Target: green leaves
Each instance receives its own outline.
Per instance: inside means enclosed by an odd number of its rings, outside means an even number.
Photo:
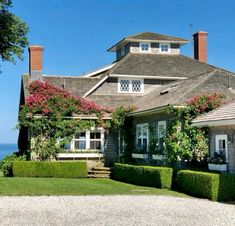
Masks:
[[[10,12],[9,13],[9,9],[12,5],[12,4],[10,0],[0,0],[0,58],[4,61],[11,61],[9,62],[15,63],[15,56],[22,60],[23,56],[24,48],[28,45],[28,41],[26,35],[27,34],[29,30],[26,24],[18,17]]]

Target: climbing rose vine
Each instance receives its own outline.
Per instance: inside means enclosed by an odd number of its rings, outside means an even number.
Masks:
[[[201,114],[206,113],[217,108],[223,104],[225,96],[222,94],[214,93],[212,94],[196,96],[186,101],[187,105],[186,107],[175,108],[171,108],[170,111],[177,116],[176,119],[172,120],[167,130],[165,141],[165,151],[168,156],[168,160],[173,163],[181,161],[184,162],[189,162],[197,164],[200,163],[205,162],[208,154],[208,144],[207,131],[202,129],[197,128],[192,126],[192,120],[196,117]]]
[[[107,114],[113,114],[117,115],[118,110],[104,108],[83,98],[78,97],[61,88],[55,86],[47,82],[33,81],[29,87],[29,95],[26,99],[25,105],[21,106],[19,117],[19,121],[18,128],[28,128],[30,132],[30,136],[34,139],[31,140],[31,151],[36,153],[40,160],[45,160],[51,157],[56,157],[57,152],[61,152],[65,144],[71,141],[73,135],[78,131],[88,130],[92,127],[96,128],[101,126],[108,129],[113,123],[120,123],[123,119],[124,115],[122,114],[118,121],[112,122],[112,123],[102,117]],[[96,116],[96,120],[80,119],[76,119],[72,116],[77,116],[79,115],[92,115]],[[126,112],[128,112],[130,108],[126,108]]]

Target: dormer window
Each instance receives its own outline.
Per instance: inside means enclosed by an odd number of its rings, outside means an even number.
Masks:
[[[150,50],[150,43],[140,43],[140,51],[143,52],[149,52]]]
[[[125,54],[125,47],[124,45],[121,49],[121,56],[122,58]]]
[[[160,52],[163,53],[169,53],[170,51],[170,44],[160,44]]]
[[[124,78],[119,78],[118,81],[118,92],[121,93],[142,93],[144,89],[143,84],[143,79],[136,79],[138,78],[134,79]]]

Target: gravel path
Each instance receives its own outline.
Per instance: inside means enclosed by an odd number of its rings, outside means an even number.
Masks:
[[[204,225],[208,226],[213,225],[235,225],[235,205],[224,204],[213,202],[206,200],[180,198],[160,196],[42,196],[32,197],[23,196],[19,197],[0,197],[0,225],[38,225],[42,226],[47,225],[109,225],[107,226],[116,225],[185,225]]]

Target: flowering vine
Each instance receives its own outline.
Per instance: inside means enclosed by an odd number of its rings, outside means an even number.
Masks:
[[[166,136],[165,141],[165,152],[167,152],[168,160],[171,162],[176,162],[180,161],[193,163],[198,164],[205,162],[208,154],[208,140],[207,131],[204,129],[200,129],[192,126],[192,120],[196,117],[201,114],[206,113],[217,108],[223,104],[225,97],[223,94],[214,93],[204,95],[196,96],[186,101],[187,105],[185,108],[171,108],[170,112],[177,116],[174,120],[173,119],[168,127]]]
[[[19,121],[18,128],[28,128],[31,136],[33,138],[31,144],[31,150],[37,154],[40,160],[45,160],[51,157],[55,157],[58,152],[62,151],[64,145],[70,141],[76,132],[90,129],[92,127],[104,127],[108,130],[113,124],[115,128],[121,126],[125,114],[123,112],[128,112],[132,109],[121,107],[122,111],[118,109],[112,109],[104,108],[86,99],[75,96],[63,89],[55,86],[47,82],[33,81],[29,87],[29,95],[26,99],[25,104],[21,107],[19,115]],[[88,120],[90,119],[76,119],[72,116],[78,116],[81,115],[92,115],[96,116],[96,119]],[[110,115],[114,114],[115,121],[104,120],[104,116],[108,114]]]

